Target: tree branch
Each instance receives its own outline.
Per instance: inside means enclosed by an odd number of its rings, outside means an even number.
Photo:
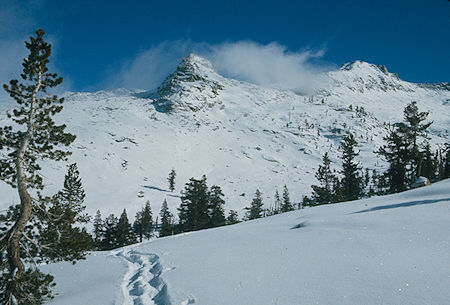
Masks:
[[[28,241],[32,243],[38,247],[45,248],[43,249],[49,250],[55,252],[56,252],[55,250],[49,247],[49,245],[44,245],[38,244],[40,243],[35,240],[31,238],[24,232],[23,235]]]

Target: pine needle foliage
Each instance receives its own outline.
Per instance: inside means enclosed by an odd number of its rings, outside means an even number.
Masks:
[[[164,201],[160,212],[161,222],[161,227],[159,235],[161,237],[167,236],[173,234],[173,216],[168,207],[167,201],[165,199]]]
[[[261,193],[258,188],[255,192],[255,195],[251,203],[250,207],[244,208],[247,210],[246,219],[251,220],[263,217],[264,215],[263,203],[262,198],[262,193]]]
[[[359,154],[355,149],[358,143],[352,133],[348,133],[344,138],[341,145],[342,157],[342,172],[343,177],[341,181],[340,186],[342,193],[343,197],[343,201],[357,200],[361,197],[363,192],[362,187],[362,176],[360,173],[361,169],[355,159]]]
[[[50,197],[44,197],[38,192],[44,189],[43,178],[40,174],[41,167],[38,161],[48,159],[57,161],[64,160],[71,153],[63,147],[70,145],[76,136],[65,132],[66,125],[57,125],[52,117],[62,111],[64,99],[48,93],[48,90],[62,83],[62,78],[48,71],[48,65],[51,52],[51,45],[44,41],[44,32],[41,28],[25,43],[29,53],[23,62],[21,81],[14,79],[2,87],[16,102],[18,106],[6,114],[14,124],[0,128],[0,179],[18,190],[20,204],[9,209],[6,214],[0,217],[0,255],[1,259],[0,304],[40,304],[47,298],[51,297],[52,277],[37,270],[36,263],[64,260],[75,261],[84,257],[85,251],[89,246],[87,240],[89,236],[85,230],[75,226],[75,222],[84,222],[85,216],[81,215],[83,208],[81,204],[84,194],[77,198],[71,197],[69,189],[65,187],[60,193]],[[73,241],[80,237],[82,241]]]

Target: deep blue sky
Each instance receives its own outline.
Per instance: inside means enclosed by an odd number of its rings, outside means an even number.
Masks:
[[[225,1],[181,0],[122,0],[69,1],[53,0],[36,1],[28,0],[19,1],[6,0],[0,7],[0,51],[6,54],[11,44],[16,48],[9,50],[12,56],[17,54],[18,43],[11,42],[23,41],[40,26],[46,31],[54,45],[55,53],[52,59],[55,69],[70,82],[70,90],[96,90],[124,83],[111,76],[127,70],[138,55],[163,43],[170,45],[176,42],[183,44],[183,50],[163,63],[145,63],[149,65],[166,65],[168,69],[158,68],[165,73],[174,67],[179,55],[190,52],[189,45],[204,43],[211,45],[219,45],[224,42],[251,41],[263,46],[273,42],[285,47],[287,52],[325,51],[322,57],[307,60],[309,65],[333,67],[357,59],[387,66],[390,71],[398,73],[402,79],[414,82],[450,82],[450,2],[446,0],[402,1],[340,1],[332,0],[301,1],[229,0]]]

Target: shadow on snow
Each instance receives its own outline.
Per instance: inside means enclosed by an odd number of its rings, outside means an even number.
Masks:
[[[450,198],[441,198],[443,199],[428,200],[424,200],[410,201],[397,204],[393,204],[389,205],[379,206],[368,209],[363,210],[352,213],[350,214],[356,214],[361,213],[372,212],[382,210],[397,208],[414,206],[416,205],[420,205],[431,204],[440,202],[445,201],[450,201]]]

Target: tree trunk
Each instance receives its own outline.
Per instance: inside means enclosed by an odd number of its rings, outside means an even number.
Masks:
[[[41,86],[41,77],[42,73],[39,70],[37,83],[32,95],[30,105],[30,110],[27,125],[27,130],[16,153],[15,160],[17,179],[17,186],[20,199],[20,214],[15,224],[8,233],[7,258],[10,270],[9,270],[12,281],[10,281],[6,291],[8,300],[12,304],[18,297],[20,293],[19,280],[25,273],[25,267],[20,256],[20,241],[23,236],[26,226],[31,216],[32,210],[32,199],[27,189],[27,181],[24,166],[24,161],[25,155],[34,132],[34,123],[36,96]]]
[[[10,269],[10,274],[13,279],[8,288],[8,293],[10,299],[13,295],[16,299],[19,294],[19,288],[16,280],[21,278],[25,272],[25,267],[20,257],[20,241],[23,235],[26,226],[31,216],[32,208],[32,199],[27,190],[22,168],[20,168],[21,174],[18,175],[18,190],[21,202],[20,214],[19,218],[10,231],[9,235],[7,251],[7,257]]]

